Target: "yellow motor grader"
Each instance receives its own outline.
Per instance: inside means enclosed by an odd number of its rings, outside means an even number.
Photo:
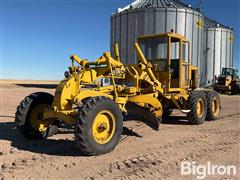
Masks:
[[[216,120],[220,111],[220,101],[219,96],[215,91],[208,89],[202,89],[198,88],[198,68],[190,65],[190,48],[189,41],[184,37],[176,33],[168,33],[164,34],[141,36],[134,45],[139,62],[140,63],[131,65],[121,63],[119,55],[118,45],[114,44],[114,59],[108,51],[94,62],[90,62],[85,59],[81,59],[75,54],[70,57],[72,63],[68,71],[65,72],[65,77],[59,84],[56,89],[54,97],[50,94],[42,92],[33,93],[25,98],[17,108],[16,117],[16,122],[20,130],[25,137],[32,139],[41,139],[51,136],[57,132],[58,124],[61,123],[69,124],[75,127],[74,134],[80,151],[87,155],[97,155],[107,153],[113,150],[119,142],[123,127],[123,113],[129,113],[134,112],[143,116],[148,124],[155,130],[159,130],[159,124],[162,119],[167,119],[172,109],[177,109],[186,114],[190,124],[196,125],[201,124],[206,120]]]

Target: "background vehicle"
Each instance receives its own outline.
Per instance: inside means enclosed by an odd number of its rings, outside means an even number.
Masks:
[[[214,88],[216,91],[223,92],[231,92],[232,95],[236,94],[240,94],[240,81],[238,73],[238,70],[233,68],[222,68],[222,71],[221,75],[218,76],[215,85],[214,83]]]
[[[166,34],[152,35],[139,37],[138,42],[134,45],[140,64],[127,65],[121,64],[117,45],[115,45],[115,59],[107,52],[101,57],[94,62],[80,59],[76,54],[71,56],[72,64],[69,68],[69,71],[65,72],[65,79],[61,81],[57,88],[54,96],[46,93],[34,93],[24,99],[17,108],[16,117],[16,122],[22,133],[28,138],[38,139],[45,138],[52,135],[56,132],[58,123],[65,123],[74,125],[75,129],[75,137],[81,151],[88,155],[97,155],[109,152],[113,150],[117,144],[122,133],[123,119],[122,113],[140,114],[148,125],[157,130],[162,119],[167,120],[171,109],[178,109],[187,115],[189,123],[196,125],[201,124],[206,120],[214,120],[218,117],[220,110],[220,99],[216,92],[209,89],[198,89],[198,68],[189,64],[189,41],[184,37],[176,33],[168,33]],[[170,52],[173,46],[178,47],[178,52]],[[78,62],[78,66],[74,66],[74,62]],[[176,53],[173,59],[171,53]]]

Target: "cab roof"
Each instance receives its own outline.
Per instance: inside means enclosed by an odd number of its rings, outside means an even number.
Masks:
[[[237,70],[237,68],[228,67],[224,67],[221,69],[228,69]]]
[[[178,39],[182,39],[182,41],[187,42],[189,42],[189,40],[185,37],[177,33],[176,33],[169,32],[164,34],[160,34],[146,35],[140,36],[136,39],[141,40],[153,38],[170,37],[176,38]]]

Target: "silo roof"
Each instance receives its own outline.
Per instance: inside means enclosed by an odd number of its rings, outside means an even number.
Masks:
[[[118,12],[121,12],[128,9],[146,8],[176,8],[193,9],[191,6],[192,5],[186,4],[184,3],[179,0],[135,0],[134,2],[124,8],[120,9],[118,9]]]
[[[205,20],[205,25],[204,23],[205,27],[206,28],[219,28],[232,29],[232,28],[226,26],[218,22],[217,21],[205,16],[204,18]]]

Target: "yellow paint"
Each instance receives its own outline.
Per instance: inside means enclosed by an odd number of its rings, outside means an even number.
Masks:
[[[105,144],[109,142],[113,136],[116,130],[116,120],[112,113],[109,111],[100,111],[102,112],[98,113],[93,122],[92,127],[92,135],[95,141],[100,144]]]
[[[234,40],[234,36],[232,35],[231,34],[229,38],[230,42],[233,42]]]
[[[203,100],[201,99],[199,99],[197,103],[197,114],[200,119],[203,115],[204,113],[204,111],[205,109]]]
[[[214,97],[212,101],[212,111],[214,115],[214,116],[218,116],[220,111],[220,103],[218,98]]]
[[[114,45],[115,60],[109,52],[103,53],[101,57],[92,62],[82,59],[75,54],[71,56],[72,63],[69,69],[70,76],[61,81],[58,86],[55,93],[52,109],[43,112],[44,119],[60,119],[67,123],[72,123],[76,122],[76,114],[79,112],[77,106],[81,106],[85,99],[98,96],[104,96],[113,100],[117,104],[121,111],[126,112],[125,106],[127,102],[134,102],[149,109],[155,116],[160,117],[162,116],[162,104],[168,101],[175,106],[170,108],[177,108],[183,111],[187,108],[182,101],[187,101],[189,94],[188,89],[191,88],[195,90],[198,79],[198,68],[182,60],[182,56],[181,52],[183,43],[188,43],[189,50],[188,57],[188,61],[190,54],[190,46],[189,42],[185,37],[175,33],[168,33],[164,34],[142,36],[138,37],[138,41],[151,38],[167,38],[167,64],[170,66],[171,49],[170,48],[171,38],[175,38],[179,43],[179,79],[172,79],[171,76],[170,69],[168,68],[162,72],[158,72],[154,66],[154,61],[147,60],[137,41],[134,45],[135,49],[140,62],[139,64],[126,65],[122,64],[119,55],[118,44]],[[98,125],[102,123],[108,127],[111,123],[111,112],[104,112],[95,118],[96,124],[93,125],[93,131],[96,135],[96,141],[106,143],[111,134],[105,133],[106,134],[97,133]],[[110,84],[102,87],[101,78],[106,78],[110,80]],[[195,79],[191,80],[191,76],[195,74]],[[42,130],[46,125],[39,127]],[[186,80],[184,75],[188,76]],[[171,88],[171,82],[173,86]]]
[[[198,20],[196,24],[197,27],[201,29],[203,28],[203,21],[202,20]]]
[[[119,51],[118,44],[114,44],[114,52],[116,60],[120,62],[120,58]]]
[[[158,95],[157,93],[155,94],[140,95],[132,96],[134,97],[129,97],[128,100],[129,102],[133,102],[142,104],[143,105],[144,103],[146,108],[147,104],[154,108],[154,112],[153,112],[157,117],[161,117],[163,112],[162,106],[161,102],[157,99]]]
[[[34,130],[35,129],[37,131],[43,132],[47,130],[47,129],[50,125],[50,122],[43,119],[43,115],[44,111],[45,111],[51,107],[52,106],[50,106],[46,104],[42,104],[35,106],[31,113],[29,119],[30,117],[30,123]]]

